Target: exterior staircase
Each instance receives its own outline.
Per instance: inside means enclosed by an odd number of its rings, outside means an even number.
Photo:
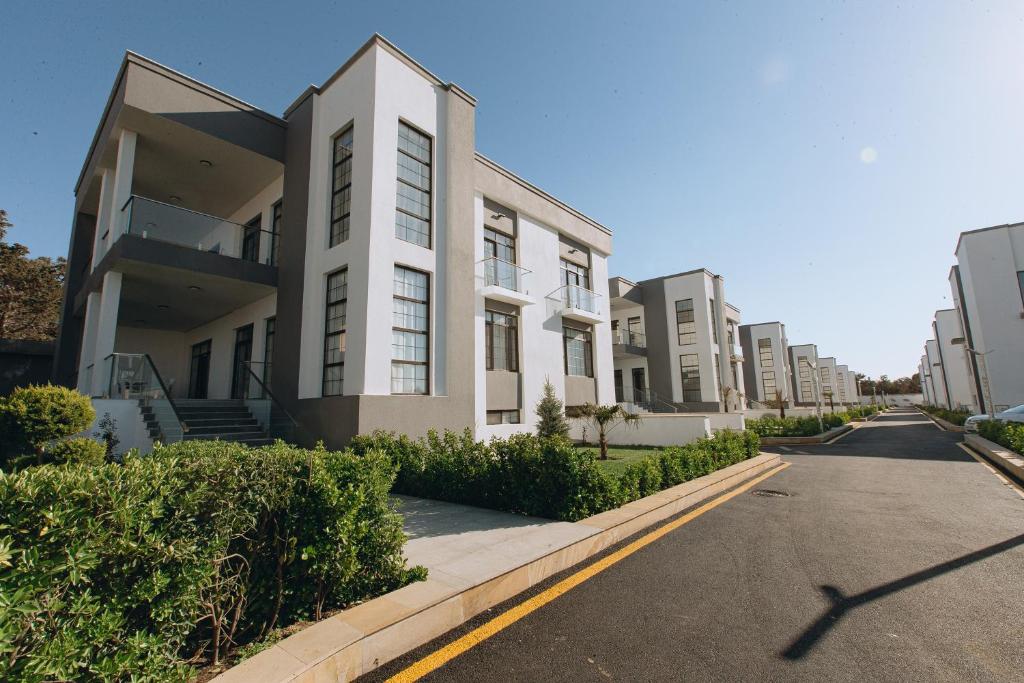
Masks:
[[[184,440],[217,440],[237,442],[252,446],[269,445],[273,440],[255,418],[242,400],[179,399],[174,402],[181,418],[189,427],[184,436]],[[148,424],[152,435],[152,425]]]

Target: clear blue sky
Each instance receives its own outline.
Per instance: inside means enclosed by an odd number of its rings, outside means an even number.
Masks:
[[[321,83],[373,33],[380,32],[441,77],[456,82],[478,98],[477,147],[486,154],[615,230],[612,272],[635,280],[704,266],[725,276],[728,299],[742,310],[744,322],[784,321],[792,343],[808,343],[869,375],[913,373],[935,309],[951,305],[946,278],[959,231],[1024,219],[1022,93],[1024,86],[1024,4],[1016,2],[802,2],[348,2],[336,3],[234,2],[71,2],[11,2],[5,7],[0,126],[0,208],[7,209],[16,225],[12,236],[37,254],[58,255],[67,250],[74,184],[125,48],[134,50],[278,114],[310,83]]]

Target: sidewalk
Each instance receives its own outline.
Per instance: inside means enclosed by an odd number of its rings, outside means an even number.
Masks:
[[[572,524],[398,495],[409,540],[403,550],[410,564],[421,564],[428,569],[428,578],[349,609],[305,628],[216,677],[217,683],[308,683],[352,680],[456,627],[485,610],[655,524],[780,465],[779,455],[763,454],[713,473]]]

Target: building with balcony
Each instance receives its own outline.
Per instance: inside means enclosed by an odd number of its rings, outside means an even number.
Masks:
[[[813,344],[791,345],[788,350],[791,371],[793,404],[797,406],[815,406],[821,394],[820,376],[817,370],[818,364],[817,346]]]
[[[787,351],[788,347],[785,325],[777,321],[739,326],[739,335],[744,361],[744,384],[748,403],[756,402],[766,406],[775,406],[780,402],[787,407],[792,406],[791,374]]]
[[[955,252],[957,262],[949,276],[955,309],[960,321],[970,381],[980,412],[996,412],[1024,403],[1024,222],[964,232],[960,235]]]
[[[744,392],[743,367],[744,358],[739,345],[740,310],[724,301],[724,279],[703,268],[678,274],[649,279],[636,283],[620,277],[611,278],[607,284],[610,298],[616,400],[631,409],[650,412],[736,412],[742,409]]]
[[[471,429],[480,438],[531,429],[545,377],[569,406],[613,400],[613,363],[606,260],[611,251],[610,230],[475,151],[475,99],[458,86],[442,80],[377,34],[321,85],[308,87],[280,117],[135,54],[125,56],[78,181],[55,378],[94,396],[139,402],[150,430],[168,440],[208,435],[258,442],[270,437],[275,421],[287,422],[307,440],[323,439],[330,447],[343,445],[355,434],[382,428],[419,436],[431,428]]]

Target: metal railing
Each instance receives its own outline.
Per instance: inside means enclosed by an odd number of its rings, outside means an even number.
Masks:
[[[614,330],[612,334],[613,336],[613,344],[618,345],[625,345],[640,348],[646,348],[646,338],[645,334],[626,330]]]
[[[635,412],[660,413],[675,413],[679,412],[678,407],[674,404],[659,397],[653,390],[647,389],[633,389],[629,397],[633,400],[622,402],[627,404],[627,410],[631,407],[635,408]]]
[[[595,292],[577,285],[563,285],[559,291],[559,298],[566,307],[573,308],[588,312],[594,314],[600,314],[599,301],[601,295]]]
[[[240,371],[244,373],[244,403],[267,434],[272,438],[281,440],[287,443],[308,445],[313,443],[309,432],[303,429],[272,392],[269,383],[266,363],[249,361],[240,363]]]
[[[511,262],[495,257],[491,257],[481,261],[484,268],[484,286],[497,286],[521,293],[527,294],[524,282],[524,276],[532,272]]]
[[[160,241],[239,259],[274,265],[273,248],[275,233],[253,226],[247,226],[214,216],[134,195],[121,208],[125,233],[148,239]]]
[[[160,428],[160,440],[164,443],[171,443],[182,440],[188,429],[167,387],[148,354],[112,353],[105,358],[107,382],[102,398],[137,400],[140,405],[150,408]]]

